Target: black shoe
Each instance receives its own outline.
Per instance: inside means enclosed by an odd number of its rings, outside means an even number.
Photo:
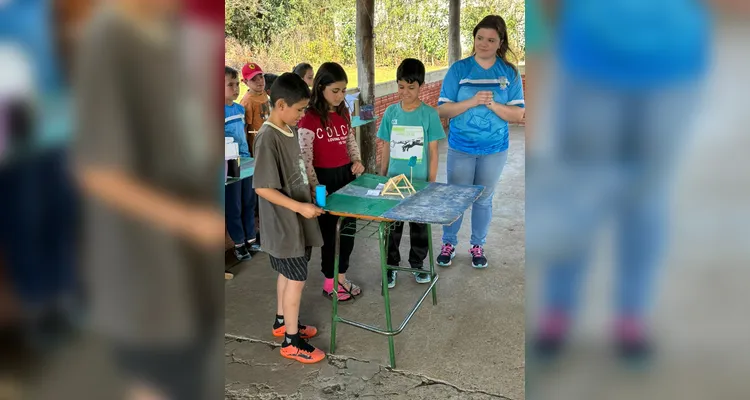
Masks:
[[[489,265],[482,246],[474,245],[469,251],[472,258],[472,266],[478,269],[485,268]]]
[[[547,310],[540,324],[539,331],[533,336],[532,349],[533,354],[537,360],[542,363],[546,363],[554,361],[562,353],[570,324],[570,319],[566,312]]]
[[[533,352],[539,362],[550,362],[558,358],[562,351],[564,346],[564,338],[560,335],[540,335],[533,341]]]
[[[29,346],[33,351],[42,353],[54,350],[59,348],[77,335],[78,329],[72,315],[62,310],[52,308],[45,311],[27,321],[25,336]]]
[[[615,326],[615,341],[617,354],[620,360],[631,366],[641,367],[649,362],[652,357],[653,349],[643,321],[639,318],[629,317],[620,317]]]
[[[248,250],[246,245],[243,244],[239,246],[235,246],[234,251],[235,256],[239,261],[248,260],[252,258],[252,256]]]
[[[653,356],[653,349],[649,341],[644,338],[636,340],[619,340],[616,346],[619,359],[630,366],[639,367],[648,365]]]
[[[444,243],[441,249],[441,253],[437,258],[437,264],[441,266],[451,266],[452,260],[455,256],[455,248],[452,244],[448,243]]]

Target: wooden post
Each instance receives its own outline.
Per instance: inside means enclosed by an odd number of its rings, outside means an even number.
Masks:
[[[356,7],[356,54],[358,74],[358,86],[360,90],[360,97],[361,105],[374,105],[375,101],[374,92],[375,69],[374,58],[374,0],[357,0]],[[362,162],[367,173],[377,173],[376,159],[377,149],[375,123],[370,123],[361,127],[361,146]]]
[[[460,35],[460,14],[461,0],[449,0],[449,26],[448,33],[449,37],[448,41],[449,65],[451,65],[457,61],[460,60],[462,55]]]

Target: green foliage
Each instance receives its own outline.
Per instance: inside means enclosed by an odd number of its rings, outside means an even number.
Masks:
[[[525,49],[525,2],[517,0],[462,0],[461,21],[462,50],[464,55],[470,55],[473,43],[472,32],[475,26],[487,15],[500,15],[506,22],[509,39],[510,49],[517,57],[515,61],[519,61],[524,59]]]
[[[335,61],[345,65],[356,64],[356,0],[225,0],[227,48],[227,64],[241,64],[249,60],[257,61],[268,71],[289,71],[296,64],[304,61],[316,65],[326,61]],[[393,67],[406,57],[418,58],[429,66],[447,65],[448,51],[448,0],[375,0],[375,33],[374,41],[377,66]],[[471,30],[484,15],[495,14],[502,15],[508,25],[511,48],[519,58],[524,59],[524,0],[462,0],[461,30],[463,54],[467,55],[471,49]]]
[[[444,0],[376,0],[375,33],[376,57],[378,61],[387,65],[396,65],[403,59],[409,57],[417,58],[428,64],[447,64],[448,30],[448,3]]]
[[[333,22],[336,27],[335,36],[335,45],[340,48],[340,57],[339,62],[349,65],[354,64],[356,59],[356,29],[355,6],[354,2],[349,2],[343,7],[339,8],[334,11]]]
[[[225,3],[225,35],[236,38],[241,42],[259,45],[267,45],[274,39],[282,37],[290,27],[290,20],[289,16],[292,12],[296,0],[264,0],[260,3],[256,1],[240,1],[235,0]]]

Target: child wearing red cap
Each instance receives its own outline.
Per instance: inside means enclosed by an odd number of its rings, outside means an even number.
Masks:
[[[253,149],[255,134],[270,115],[270,100],[265,90],[265,80],[262,68],[257,63],[246,63],[242,69],[242,82],[249,88],[239,103],[246,109],[245,120],[246,124],[247,140],[251,150],[251,154],[254,158]]]

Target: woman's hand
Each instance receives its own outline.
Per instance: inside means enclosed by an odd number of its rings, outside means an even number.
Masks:
[[[492,101],[486,106],[499,117],[507,122],[512,123],[518,123],[523,121],[525,114],[525,109],[517,106],[509,106],[498,103]]]
[[[492,91],[478,91],[473,98],[472,98],[475,104],[475,106],[482,105],[490,105],[493,100],[494,95]]]
[[[487,105],[493,101],[493,97],[494,95],[492,91],[478,91],[474,96],[459,102],[447,102],[438,106],[438,113],[441,118],[454,118],[474,107],[482,105]]]
[[[364,174],[365,169],[361,162],[357,161],[355,162],[354,162],[351,168],[351,172],[355,175],[361,175],[363,172]]]

